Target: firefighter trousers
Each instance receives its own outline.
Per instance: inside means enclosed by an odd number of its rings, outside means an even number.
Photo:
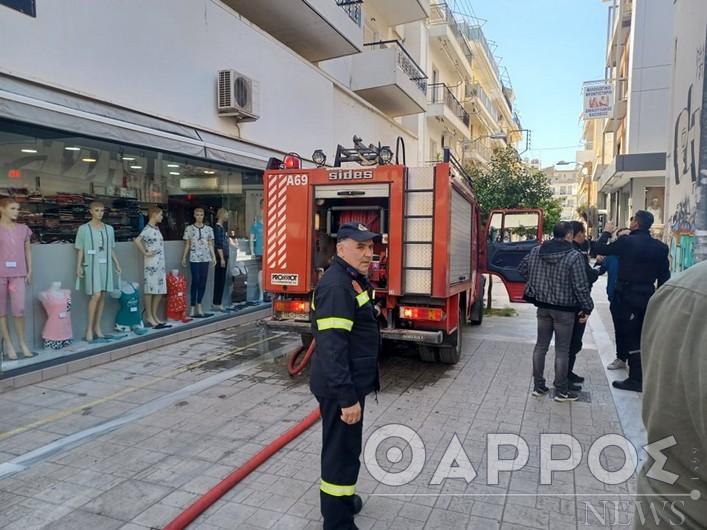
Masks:
[[[322,422],[321,481],[320,493],[321,512],[324,519],[323,530],[349,530],[357,528],[354,522],[354,493],[360,467],[360,458],[362,443],[364,398],[360,398],[362,413],[361,421],[353,425],[348,425],[341,420],[341,408],[336,399],[317,397],[320,407]]]

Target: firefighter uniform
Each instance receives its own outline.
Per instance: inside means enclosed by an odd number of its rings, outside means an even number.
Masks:
[[[316,343],[311,362],[310,388],[320,404],[323,434],[321,460],[321,485],[320,489],[321,511],[324,518],[324,529],[356,529],[353,518],[360,506],[354,494],[360,466],[364,400],[366,395],[379,389],[378,357],[380,348],[380,332],[373,305],[372,292],[366,278],[336,255],[316,287],[312,303],[312,330]],[[360,421],[350,426],[341,420],[341,409],[355,405],[358,401],[363,413]]]

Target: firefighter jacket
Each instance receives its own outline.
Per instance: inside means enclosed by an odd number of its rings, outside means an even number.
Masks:
[[[372,292],[366,278],[337,256],[322,277],[315,290],[312,303],[312,330],[316,343],[311,362],[310,389],[316,397],[337,399],[340,408],[350,407],[371,392],[379,390],[378,357],[381,343],[380,332],[373,305]]]

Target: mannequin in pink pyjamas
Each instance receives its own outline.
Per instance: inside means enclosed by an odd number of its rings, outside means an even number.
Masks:
[[[11,339],[7,318],[8,298],[10,303],[10,311],[14,319],[14,323],[22,353],[25,358],[33,357],[24,337],[25,331],[24,321],[25,309],[24,301],[25,297],[25,285],[31,283],[32,269],[32,264],[30,244],[31,231],[27,226],[16,222],[19,215],[19,203],[11,199],[1,199],[0,204],[0,330],[2,334],[4,350],[9,360],[17,360],[17,354]]]

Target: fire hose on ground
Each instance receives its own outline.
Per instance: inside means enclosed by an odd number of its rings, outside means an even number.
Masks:
[[[272,442],[203,495],[173,520],[165,526],[163,530],[183,530],[207,509],[227,492],[234,487],[261,465],[270,457],[314,424],[320,417],[320,411],[318,407],[309,414],[306,418]],[[302,371],[310,359],[315,347],[314,338],[308,347],[303,345],[293,352],[288,362],[288,374],[295,375]],[[297,361],[305,350],[307,351],[297,364]]]
[[[214,503],[256,469],[270,457],[314,424],[320,417],[320,412],[318,408],[313,411],[302,421],[280,436],[208,491],[173,520],[165,526],[163,530],[183,530]]]

